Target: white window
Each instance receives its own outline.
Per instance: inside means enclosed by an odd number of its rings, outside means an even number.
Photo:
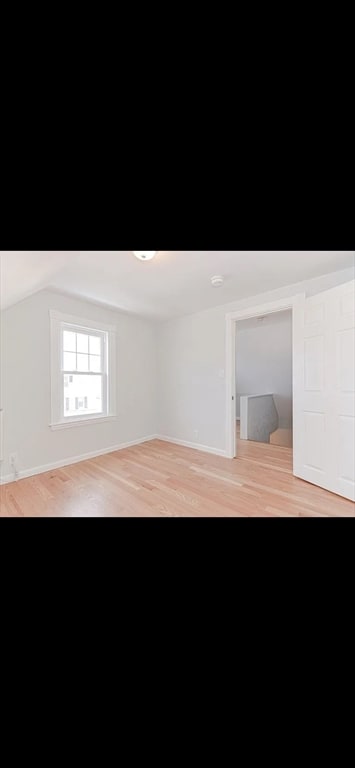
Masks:
[[[52,428],[61,428],[95,420],[109,419],[115,416],[115,331],[113,327],[62,315],[56,312],[51,312],[52,403]]]

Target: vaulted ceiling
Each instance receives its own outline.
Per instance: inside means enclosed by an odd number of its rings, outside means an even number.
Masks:
[[[354,266],[354,251],[287,252],[193,251],[159,251],[154,259],[148,262],[139,262],[130,251],[63,252],[3,251],[0,255],[1,308],[5,308],[44,288],[51,288],[128,311],[156,318],[167,318],[194,312],[230,302],[314,277]],[[220,288],[212,288],[210,278],[214,275],[223,275],[225,284]]]

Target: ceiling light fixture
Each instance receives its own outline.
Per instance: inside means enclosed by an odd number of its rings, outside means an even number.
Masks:
[[[133,251],[134,255],[139,259],[144,261],[152,259],[156,254],[158,252],[154,251],[147,251],[143,252],[139,251]]]

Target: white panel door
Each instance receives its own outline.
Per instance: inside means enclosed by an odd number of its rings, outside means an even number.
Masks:
[[[307,299],[298,309],[299,316],[294,325],[295,343],[299,351],[298,361],[297,390],[294,394],[294,475],[355,501],[355,458],[354,454],[355,440],[355,338],[354,334],[355,318],[355,280],[342,285]]]

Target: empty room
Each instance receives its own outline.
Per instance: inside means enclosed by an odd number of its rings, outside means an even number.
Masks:
[[[0,256],[1,313],[0,346],[0,517],[354,517],[355,371],[354,251],[1,251]]]

